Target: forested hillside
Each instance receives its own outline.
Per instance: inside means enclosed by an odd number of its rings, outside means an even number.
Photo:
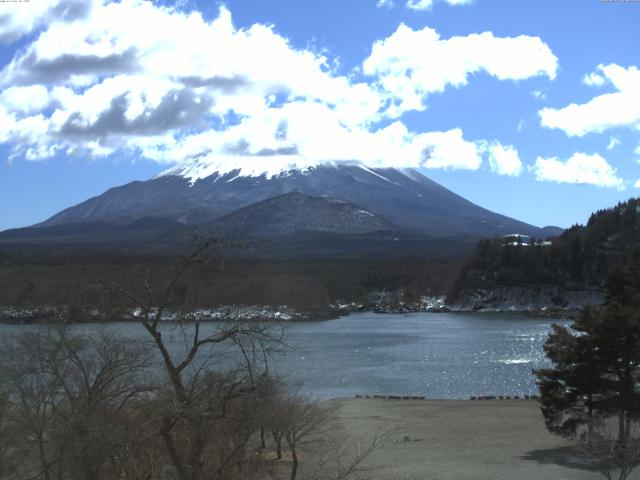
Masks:
[[[480,291],[487,291],[512,287],[539,288],[546,287],[561,297],[563,291],[590,290],[601,290],[612,270],[629,255],[640,240],[640,199],[630,199],[611,208],[598,211],[592,214],[586,225],[575,225],[558,237],[545,241],[529,237],[513,236],[482,240],[463,266],[448,295],[449,302],[456,302],[466,299]],[[557,305],[562,307],[563,299],[557,298]]]
[[[445,261],[347,261],[261,262],[225,261],[222,265],[218,263],[200,265],[182,279],[181,286],[194,308],[212,308],[231,305],[268,305],[276,307],[285,305],[316,318],[331,316],[331,305],[337,302],[353,302],[368,303],[370,293],[390,289],[402,291],[407,302],[418,299],[423,295],[437,296],[445,294],[461,264],[456,258]],[[3,307],[13,307],[25,310],[47,307],[73,311],[73,318],[68,321],[87,321],[87,310],[113,311],[113,315],[104,318],[117,319],[119,306],[117,300],[110,297],[103,287],[117,281],[138,284],[147,277],[160,283],[164,272],[180,258],[169,256],[97,255],[34,255],[6,254],[0,253],[0,321]]]

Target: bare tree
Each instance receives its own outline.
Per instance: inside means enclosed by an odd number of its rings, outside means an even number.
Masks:
[[[353,442],[353,438],[343,435],[338,420],[329,410],[299,394],[299,385],[287,385],[282,379],[274,379],[271,385],[271,394],[267,398],[269,405],[267,411],[268,418],[266,425],[271,434],[277,460],[283,460],[283,447],[287,447],[291,456],[291,464],[288,475],[290,480],[294,480],[299,477],[317,480],[332,479],[334,474],[337,479],[347,478],[360,471],[359,466],[371,452],[382,444],[377,438],[371,442],[372,449],[368,448],[369,442]],[[351,448],[355,443],[359,447],[355,453]],[[306,460],[302,466],[301,462],[301,453]]]
[[[271,428],[279,429],[291,453],[292,461],[289,479],[295,480],[302,471],[303,478],[311,480],[347,480],[372,471],[370,467],[365,466],[366,462],[375,451],[383,447],[388,439],[402,429],[402,425],[396,422],[385,422],[378,425],[371,431],[359,436],[345,433],[340,421],[332,412],[318,403],[310,401],[296,392],[290,391],[276,398],[278,413],[273,417],[276,425]],[[300,451],[305,454],[305,468],[300,469]]]
[[[55,471],[59,471],[58,457],[55,446],[51,440],[50,434],[53,430],[55,410],[61,396],[61,387],[59,381],[48,372],[48,367],[42,363],[45,356],[42,351],[46,349],[46,342],[43,336],[36,333],[29,333],[18,336],[3,338],[1,355],[0,372],[5,389],[7,403],[5,410],[13,432],[10,447],[13,451],[12,471],[17,477],[50,479],[59,478]]]
[[[183,282],[184,278],[194,267],[220,263],[219,249],[228,244],[210,236],[203,239],[191,254],[177,262],[162,284],[153,285],[148,274],[144,274],[138,283],[131,288],[116,286],[109,287],[129,300],[161,359],[168,381],[160,396],[159,431],[177,478],[181,480],[198,480],[204,478],[237,478],[243,475],[242,465],[250,463],[248,446],[255,424],[252,411],[245,408],[259,390],[256,381],[256,356],[263,358],[270,347],[281,342],[282,333],[268,325],[256,322],[227,321],[207,333],[203,333],[200,316]],[[163,334],[167,331],[162,321],[170,317],[180,328],[184,350],[177,353]],[[225,369],[219,353],[230,345],[236,347],[241,354],[242,363],[237,368]]]
[[[329,415],[327,410],[320,407],[318,404],[306,401],[297,394],[291,394],[283,398],[282,403],[282,407],[286,413],[283,417],[284,423],[283,428],[284,438],[288,446],[292,456],[292,465],[291,469],[290,480],[296,480],[299,463],[299,452],[301,448],[317,439],[327,429],[328,425]]]
[[[19,477],[51,479],[74,478],[90,480],[113,477],[114,472],[123,468],[113,457],[111,448],[116,442],[121,446],[125,438],[118,434],[126,427],[134,428],[127,408],[147,389],[143,382],[143,372],[149,363],[145,350],[121,338],[99,334],[90,339],[62,330],[41,330],[3,339],[0,373],[6,392],[6,409],[9,422],[13,431],[11,449],[14,454],[14,474]]]
[[[63,329],[56,334],[43,362],[50,369],[50,373],[61,384],[62,402],[56,407],[56,435],[65,452],[65,461],[69,463],[68,469],[79,479],[94,480],[104,477],[103,469],[111,462],[111,445],[123,439],[119,438],[120,429],[116,426],[130,423],[131,419],[126,409],[129,405],[149,391],[149,387],[143,382],[143,373],[148,367],[150,358],[147,348],[112,334],[101,333],[89,341],[76,335],[70,335]]]
[[[390,437],[395,434],[401,429],[401,425],[396,423],[381,423],[368,435],[361,436],[345,435],[338,427],[325,435],[317,449],[316,469],[311,475],[311,480],[345,480],[349,478],[358,477],[363,474],[369,474],[373,469],[365,465],[367,461],[374,452],[382,448]]]

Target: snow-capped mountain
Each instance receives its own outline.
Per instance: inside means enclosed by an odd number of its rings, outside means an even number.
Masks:
[[[289,155],[281,155],[255,156],[250,163],[239,157],[227,155],[210,155],[202,154],[180,163],[160,173],[156,178],[170,176],[178,176],[186,178],[192,183],[215,175],[217,179],[233,172],[237,177],[263,177],[270,179],[275,177],[286,176],[294,172],[305,173],[321,163],[297,158],[294,162]],[[339,162],[324,162],[324,166],[331,165],[336,166]],[[360,164],[357,162],[349,162],[353,164]],[[234,179],[226,179],[231,182]]]
[[[47,226],[92,222],[126,224],[144,217],[162,217],[188,224],[209,222],[259,202],[292,192],[296,192],[312,197],[342,200],[373,215],[386,225],[431,236],[461,236],[486,237],[516,232],[541,237],[550,235],[547,231],[484,209],[451,192],[413,169],[373,168],[357,162],[307,162],[289,163],[286,156],[269,156],[265,155],[250,165],[233,162],[233,158],[200,156],[177,165],[147,181],[138,181],[110,189],[105,193],[62,211],[38,226]],[[308,231],[314,229],[310,218]]]

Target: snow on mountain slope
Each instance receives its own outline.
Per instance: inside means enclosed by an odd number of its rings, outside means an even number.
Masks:
[[[256,157],[251,162],[247,162],[246,157],[240,158],[233,156],[208,154],[210,155],[199,155],[194,158],[178,164],[160,173],[156,178],[171,176],[179,176],[187,179],[192,183],[216,174],[218,178],[233,172],[236,176],[251,177],[259,177],[264,175],[268,179],[285,174],[291,171],[305,172],[310,168],[318,164],[314,162],[292,162],[290,156],[281,155]]]
[[[178,176],[188,179],[191,184],[203,179],[212,177],[216,180],[228,174],[234,173],[233,177],[225,179],[230,182],[240,177],[264,177],[268,179],[292,175],[293,173],[304,174],[321,166],[326,167],[340,168],[342,166],[355,166],[384,179],[363,163],[356,161],[333,161],[319,162],[296,157],[293,161],[291,155],[254,156],[249,163],[246,157],[241,157],[226,155],[202,154],[180,163],[158,174],[155,178],[171,176]],[[402,171],[410,169],[398,169]]]
[[[474,204],[429,179],[413,169],[374,168],[355,161],[315,162],[291,161],[294,156],[262,156],[250,164],[230,156],[216,157],[209,155],[202,155],[172,167],[151,180],[134,182],[110,189],[103,194],[60,212],[40,225],[45,226],[95,221],[127,223],[146,216],[170,218],[188,224],[208,222],[253,204],[289,193],[298,192],[308,196],[343,200],[370,212],[391,225],[433,236],[457,236],[490,237],[515,232],[542,238],[548,236],[542,229],[489,211]]]

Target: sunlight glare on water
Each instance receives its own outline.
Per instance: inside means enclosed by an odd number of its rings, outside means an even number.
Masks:
[[[285,341],[294,349],[274,355],[270,362],[270,371],[291,380],[302,382],[302,391],[318,399],[361,394],[416,395],[432,398],[465,398],[478,395],[531,395],[536,393],[535,380],[530,370],[548,365],[542,347],[551,328],[552,320],[531,318],[514,314],[486,313],[417,313],[402,315],[376,314],[364,311],[334,320],[288,324]],[[117,323],[104,326],[87,324],[75,325],[74,329],[91,335],[96,329],[115,330],[121,334],[146,340],[145,332],[138,323]],[[172,340],[172,352],[179,353],[184,347],[180,330],[166,326],[165,338]],[[0,331],[11,332],[41,327],[2,325]],[[216,328],[218,324],[208,323],[202,326],[203,334]],[[564,319],[556,323],[570,323]]]

